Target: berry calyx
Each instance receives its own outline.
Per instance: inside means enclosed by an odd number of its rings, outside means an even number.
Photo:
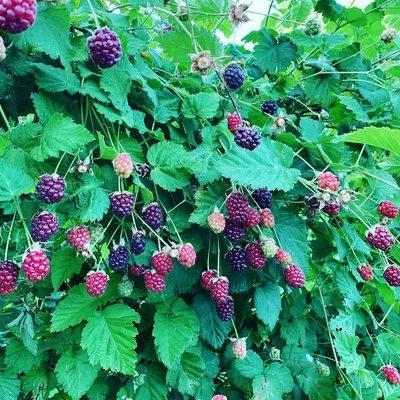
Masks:
[[[232,192],[229,196],[226,202],[226,206],[228,211],[229,218],[233,223],[241,225],[245,225],[248,220],[249,211],[250,211],[249,203],[247,197],[243,194],[239,192]]]
[[[37,4],[36,0],[2,0],[0,3],[0,30],[4,30],[14,34],[20,33],[26,30],[35,22],[37,11]]]
[[[195,250],[192,244],[188,243],[186,243],[180,247],[178,256],[178,260],[180,264],[187,268],[190,268],[194,266],[196,261],[197,255]]]
[[[223,72],[223,76],[225,83],[229,88],[234,90],[237,89],[242,86],[244,82],[245,76],[244,70],[237,64],[235,63],[231,63],[225,68]]]
[[[328,189],[334,191],[338,191],[340,187],[340,182],[338,178],[333,173],[329,172],[325,172],[318,175],[318,186],[322,189]]]
[[[292,259],[291,254],[284,250],[285,249],[278,248],[276,252],[275,257],[276,262],[277,262],[284,265],[288,265],[292,263]]]
[[[246,257],[246,249],[242,247],[235,247],[228,251],[226,255],[226,259],[234,271],[239,272],[243,271],[247,268]]]
[[[86,289],[89,295],[93,297],[98,297],[103,295],[107,288],[109,277],[104,271],[90,271],[86,276],[86,284],[85,282]]]
[[[273,100],[269,100],[269,101],[264,102],[261,107],[261,112],[265,114],[272,115],[273,115],[277,112],[278,108],[278,106],[277,102]]]
[[[125,178],[127,178],[131,176],[133,169],[133,163],[129,153],[122,153],[118,155],[117,155],[112,162],[114,170],[118,177],[119,176]]]
[[[399,267],[395,265],[390,265],[385,270],[383,275],[389,285],[389,286],[396,287],[400,286],[400,267]]]
[[[384,217],[396,219],[399,214],[399,210],[397,206],[390,201],[386,200],[387,201],[383,201],[379,204],[378,209],[379,213]]]
[[[246,342],[246,338],[238,338],[240,339],[235,339],[232,344],[232,351],[235,358],[240,359],[245,359],[247,355],[247,349]]]
[[[239,241],[245,237],[246,233],[245,229],[241,226],[237,224],[236,224],[229,219],[227,220],[226,221],[226,225],[224,230],[224,234],[227,240],[234,243]]]
[[[134,198],[132,193],[126,191],[124,192],[115,192],[109,195],[110,203],[110,210],[117,216],[121,218],[130,215],[133,209],[134,205]]]
[[[50,237],[54,235],[57,231],[59,227],[58,218],[53,214],[47,211],[42,212],[34,215],[31,222],[30,232],[32,237],[34,241],[39,242],[45,242],[50,239]]]
[[[21,268],[23,271],[27,279],[33,282],[40,281],[46,278],[50,271],[50,262],[46,255],[44,251],[40,249],[35,249],[28,252],[24,257]]]
[[[11,261],[6,260],[0,264],[0,295],[7,295],[12,292],[16,290],[16,286],[18,278],[19,270],[17,265]]]
[[[151,264],[154,269],[162,276],[166,276],[168,273],[172,271],[173,267],[173,262],[171,258],[169,256],[162,252],[157,252],[152,256],[151,260]]]
[[[395,239],[391,233],[386,227],[378,225],[366,232],[367,241],[374,247],[383,251],[389,250],[395,243]]]
[[[243,121],[239,115],[235,112],[227,116],[227,124],[228,128],[231,133],[235,134],[240,126],[243,124]]]
[[[400,382],[400,373],[397,368],[392,365],[386,365],[381,368],[382,373],[386,379],[386,380],[392,384],[399,384]]]
[[[271,228],[275,226],[275,218],[271,210],[267,208],[264,208],[260,213],[260,224],[264,227]]]
[[[89,54],[93,62],[101,68],[109,68],[119,63],[122,57],[122,49],[120,40],[117,34],[106,27],[104,27],[95,30],[92,35],[88,38],[87,43]]]
[[[242,148],[247,149],[251,151],[258,147],[261,142],[261,135],[257,129],[247,125],[241,125],[237,130],[234,136],[234,140],[237,145]]]
[[[287,284],[292,287],[298,288],[302,288],[304,286],[305,282],[305,277],[302,271],[297,265],[293,264],[291,264],[291,265],[285,268],[284,271],[284,279]]]
[[[221,321],[225,322],[231,320],[234,314],[234,302],[232,298],[233,297],[227,296],[224,300],[215,304],[217,314],[221,320]]]
[[[225,218],[223,214],[215,211],[211,214],[208,217],[207,222],[208,220],[208,225],[213,232],[217,234],[222,233],[225,228],[226,223]]]
[[[203,289],[208,291],[211,289],[212,283],[212,279],[216,277],[217,277],[218,274],[216,270],[210,269],[212,270],[203,271],[201,277],[201,285]]]
[[[253,242],[255,243],[250,243],[246,248],[246,260],[249,266],[255,269],[261,269],[264,267],[266,259],[261,244],[257,242]]]
[[[57,174],[53,174],[51,175],[47,174],[41,176],[36,186],[36,192],[39,198],[47,204],[58,203],[64,196],[64,190],[66,185],[64,178],[63,178]]]
[[[261,218],[259,212],[252,208],[249,208],[247,219],[244,225],[248,228],[252,228],[260,224]]]
[[[125,272],[126,269],[128,265],[130,255],[130,251],[123,245],[114,245],[112,249],[110,250],[109,261],[109,265],[111,269],[117,272]]]
[[[147,290],[154,292],[161,292],[165,290],[166,286],[164,278],[165,277],[157,272],[158,271],[152,270],[147,270],[144,274],[145,286]]]
[[[229,282],[227,278],[225,277],[216,277],[211,280],[212,285],[210,289],[211,295],[211,296],[217,303],[225,301],[228,295],[229,287]]]
[[[148,226],[149,226],[154,230],[158,232],[161,227],[164,221],[164,215],[162,209],[158,203],[154,202],[152,203],[151,203],[142,210],[142,212],[141,216]]]
[[[266,188],[261,188],[254,190],[252,193],[252,197],[257,204],[261,209],[268,208],[272,207],[273,200],[272,193]]]
[[[85,226],[81,226],[69,230],[67,234],[67,241],[70,245],[78,250],[83,250],[87,248],[89,246],[91,238],[89,229]]]
[[[368,281],[373,279],[374,277],[374,272],[372,268],[369,264],[362,264],[357,268],[358,272],[364,281]]]

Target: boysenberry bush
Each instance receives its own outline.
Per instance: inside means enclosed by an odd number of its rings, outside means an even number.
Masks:
[[[262,28],[245,36],[240,43],[228,39],[257,16],[244,0],[152,1],[92,0],[72,1],[0,0],[0,399],[109,400],[231,400],[256,399],[367,400],[400,398],[400,248],[399,244],[400,168],[400,23],[398,0],[376,0],[361,10],[354,1],[347,8],[333,0],[264,1]]]

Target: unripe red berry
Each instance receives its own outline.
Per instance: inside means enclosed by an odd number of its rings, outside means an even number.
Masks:
[[[227,278],[225,277],[216,277],[211,280],[212,284],[211,287],[211,295],[212,297],[217,303],[225,301],[228,295],[229,289],[229,282]]]
[[[385,376],[386,380],[392,384],[399,384],[400,382],[400,374],[397,368],[391,365],[387,365],[383,367],[382,368],[382,374]]]
[[[50,271],[50,262],[46,255],[44,251],[40,249],[35,249],[28,252],[25,256],[23,260],[21,268],[28,280],[35,282],[36,281],[40,281],[46,278]]]
[[[109,277],[104,271],[90,271],[86,276],[86,289],[89,295],[93,297],[98,297],[103,295],[107,288]]]
[[[399,214],[399,210],[397,206],[390,201],[386,200],[388,201],[382,201],[379,205],[378,210],[381,215],[385,217],[392,218],[396,218]]]
[[[324,172],[319,175],[318,180],[318,186],[322,189],[328,189],[334,191],[335,191],[339,190],[340,186],[340,182],[339,180],[333,173],[329,172]]]
[[[123,177],[123,178],[127,178],[131,176],[133,169],[133,163],[129,153],[121,153],[115,157],[112,163],[115,171],[117,175]]]
[[[202,272],[201,281],[201,285],[204,290],[210,290],[212,285],[212,279],[216,277],[218,275],[216,270],[211,269],[211,270],[204,271]]]
[[[195,250],[192,244],[188,243],[187,243],[183,245],[182,245],[179,250],[178,260],[180,264],[187,268],[190,268],[194,266],[196,261],[197,255]]]
[[[284,271],[284,278],[286,283],[290,286],[298,288],[302,288],[304,286],[305,282],[305,277],[302,271],[297,265],[293,264],[291,264],[291,265],[285,268]]]

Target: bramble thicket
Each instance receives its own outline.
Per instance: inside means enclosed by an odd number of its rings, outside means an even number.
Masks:
[[[400,248],[399,244],[400,164],[400,0],[376,0],[363,9],[340,5],[334,0],[273,0],[266,2],[261,28],[246,35],[240,45],[225,39],[256,15],[243,0],[76,0],[72,1],[0,0],[0,346],[0,399],[109,400],[278,400],[282,399],[343,400],[400,399]]]

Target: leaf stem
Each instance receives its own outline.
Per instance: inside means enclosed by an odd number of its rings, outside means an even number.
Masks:
[[[97,29],[100,29],[100,26],[98,18],[94,8],[92,4],[91,0],[87,0],[87,2],[91,11],[91,14],[94,21]]]
[[[11,237],[11,235],[13,228],[14,223],[16,215],[16,212],[15,212],[12,219],[9,233],[8,234],[7,241],[5,249],[5,255],[4,260],[6,261],[8,257],[8,253],[9,245]]]
[[[3,119],[4,122],[6,126],[8,131],[11,131],[11,126],[9,122],[1,105],[0,106],[0,114]]]

